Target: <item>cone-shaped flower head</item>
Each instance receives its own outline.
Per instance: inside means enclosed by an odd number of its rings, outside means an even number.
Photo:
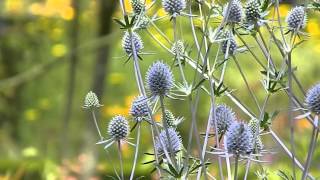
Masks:
[[[253,142],[252,138],[252,134],[250,128],[245,123],[241,122],[234,122],[229,128],[226,135],[226,146],[229,153],[231,153],[239,155],[248,154],[252,152],[253,145],[252,142]]]
[[[114,117],[113,117],[108,126],[108,133],[113,139],[117,140],[121,140],[127,137],[129,133],[129,128],[128,121],[123,116],[119,115]]]
[[[137,96],[133,101],[131,106],[130,113],[134,118],[136,121],[140,121],[148,117],[148,107],[147,98],[143,96]]]
[[[171,15],[175,16],[181,13],[181,11],[183,11],[186,7],[186,1],[184,0],[162,0],[162,5],[165,11]]]
[[[257,119],[251,119],[248,124],[249,127],[251,131],[253,139],[252,143],[253,143],[254,146],[255,144],[254,151],[257,152],[258,152],[262,150],[264,146],[261,139],[260,134],[258,131],[260,129],[259,126],[259,120]]]
[[[215,110],[215,118],[213,117],[211,122],[211,126],[214,127],[215,123],[214,120],[216,120],[217,124],[218,133],[220,134],[224,134],[228,129],[232,123],[234,123],[236,118],[234,113],[231,108],[223,104],[219,105],[218,105]]]
[[[127,31],[126,31],[123,37],[122,41],[122,45],[123,49],[128,55],[132,53],[132,42],[133,40],[133,42],[135,49],[136,53],[138,53],[142,48],[143,50],[143,43],[140,37],[137,33],[133,32],[132,33],[132,37],[131,37],[129,32]],[[130,40],[132,39],[132,41]]]
[[[229,16],[228,17],[227,22],[232,23],[240,23],[242,19],[243,13],[243,9],[240,1],[236,0],[234,0],[232,4],[230,6]],[[227,10],[228,4],[226,4],[226,6],[224,8],[223,14],[225,18],[227,15]]]
[[[261,13],[260,4],[258,0],[248,0],[245,6],[245,17],[247,22],[251,23],[256,22],[261,18],[261,14],[259,13]]]
[[[133,9],[133,11],[135,15],[139,15],[143,13],[145,10],[145,4],[140,0],[131,0],[131,5]]]
[[[91,91],[88,93],[87,94],[84,101],[84,106],[82,107],[86,108],[90,108],[99,107],[101,106],[99,102],[98,98],[95,93],[94,93]]]
[[[173,75],[171,71],[168,66],[160,61],[157,61],[149,67],[146,77],[146,84],[152,95],[153,96],[163,96],[167,95],[173,86]]]
[[[174,43],[171,49],[171,50],[175,56],[180,55],[178,56],[182,56],[184,52],[184,45],[182,41],[178,40],[178,41]]]
[[[168,138],[165,130],[162,130],[159,135],[156,139],[156,144],[155,142],[156,149],[158,154],[163,154],[164,152],[163,146],[161,145],[163,144],[166,148],[169,154],[170,152],[170,147]],[[177,131],[175,129],[171,128],[169,128],[168,131],[172,149],[173,152],[175,153],[180,150],[182,145],[181,138]],[[162,142],[162,144],[160,143]]]
[[[236,50],[237,50],[238,46],[233,35],[228,36],[226,38],[228,39],[222,42],[222,48],[221,46],[222,51],[225,55],[227,52],[229,56],[230,55],[231,55],[235,54]],[[227,48],[228,49],[228,53],[227,50]],[[229,50],[228,48],[229,47]]]
[[[320,114],[320,83],[316,85],[315,86],[308,90],[305,101],[308,109],[312,112],[317,113],[315,114]]]
[[[303,7],[299,6],[297,7],[295,7],[291,10],[289,12],[286,18],[286,21],[290,30],[298,30],[305,27],[306,25],[307,20],[307,16],[305,11]]]
[[[176,120],[173,114],[170,110],[165,109],[165,120],[168,126],[168,127],[175,128],[176,126],[176,122],[175,122]],[[163,117],[161,117],[161,121],[163,121]]]
[[[136,22],[135,20],[137,27],[137,28],[142,29],[144,29],[148,27],[150,22],[148,17],[144,15],[138,15],[140,16],[136,16]]]

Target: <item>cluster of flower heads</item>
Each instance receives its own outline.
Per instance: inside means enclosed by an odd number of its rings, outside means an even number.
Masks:
[[[147,72],[146,79],[146,84],[152,96],[166,96],[172,88],[174,84],[174,80],[173,75],[168,65],[167,65],[160,61],[158,61],[156,62],[150,66]]]
[[[126,31],[122,39],[122,47],[125,52],[129,55],[131,55],[133,51],[132,48],[132,43],[133,43],[135,51],[137,54],[144,48],[143,43],[140,36],[135,32],[132,32],[131,34],[127,31]]]

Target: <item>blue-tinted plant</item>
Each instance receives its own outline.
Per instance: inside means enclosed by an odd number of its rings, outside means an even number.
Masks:
[[[168,65],[167,65],[160,61],[158,61],[154,63],[149,67],[146,77],[146,83],[147,87],[150,92],[152,96],[156,97],[157,96],[164,96],[168,95],[170,91],[173,87],[174,86],[174,82],[173,75]]]

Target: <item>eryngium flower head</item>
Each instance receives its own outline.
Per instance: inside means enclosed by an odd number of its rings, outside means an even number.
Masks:
[[[134,118],[136,121],[140,121],[148,117],[148,109],[147,98],[143,96],[137,96],[133,101],[131,106],[130,113]]]
[[[146,77],[146,84],[148,88],[153,96],[163,96],[168,94],[170,90],[173,86],[173,75],[171,71],[168,66],[160,61],[157,61],[149,67]]]
[[[298,30],[305,27],[306,26],[307,16],[305,11],[304,8],[300,6],[301,7],[296,7],[289,11],[289,12],[287,16],[286,21],[290,30]]]
[[[122,42],[122,46],[125,52],[129,55],[132,53],[132,45],[131,38],[132,40],[134,45],[136,53],[138,53],[142,48],[143,50],[143,43],[140,37],[137,33],[133,32],[132,33],[132,39],[130,34],[128,31],[126,31],[123,37]]]
[[[254,22],[255,22],[261,18],[261,14],[259,13],[261,13],[260,4],[258,0],[251,0],[247,1],[247,2],[245,6],[245,15],[246,21],[251,23]]]
[[[222,42],[222,48],[221,46],[222,51],[225,55],[227,52],[229,56],[230,55],[231,55],[235,54],[236,50],[237,50],[238,46],[233,35],[232,35],[229,37],[230,38]],[[228,53],[227,50],[227,48],[228,49]],[[229,50],[228,48],[229,47]]]
[[[252,134],[250,129],[245,123],[241,122],[234,122],[229,128],[226,135],[226,146],[229,153],[232,153],[238,155],[248,154],[252,152],[253,144],[252,145],[253,139]]]
[[[159,135],[156,139],[156,144],[155,142],[156,149],[158,154],[163,154],[164,152],[163,146],[162,145],[163,144],[168,152],[169,154],[170,152],[170,147],[168,138],[165,130],[162,130]],[[181,150],[181,138],[177,131],[175,129],[171,128],[169,128],[168,131],[169,136],[173,153],[177,153],[176,152]],[[161,143],[162,141],[162,144]]]
[[[170,127],[176,127],[175,120],[175,118],[172,112],[166,109],[165,110],[165,120],[169,128]],[[161,121],[163,121],[163,117],[161,117]]]
[[[138,15],[140,16],[136,16],[136,22],[135,20],[137,28],[142,29],[144,29],[148,27],[150,22],[148,17],[144,15]]]
[[[184,52],[184,45],[182,41],[178,40],[178,41],[174,43],[171,49],[171,50],[175,56],[182,56]]]
[[[308,91],[306,95],[306,97],[305,101],[308,109],[312,112],[317,113],[315,114],[320,114],[320,84],[318,84],[316,85],[310,89]]]
[[[232,4],[230,6],[229,16],[228,17],[227,22],[232,23],[240,23],[242,19],[243,13],[243,9],[240,1],[236,0],[234,0]],[[226,6],[224,8],[223,14],[225,18],[227,15],[228,4],[226,4]]]
[[[219,134],[224,134],[228,129],[232,123],[234,123],[236,118],[234,113],[231,108],[223,104],[222,105],[218,105],[215,110],[215,118],[213,117],[211,122],[211,126],[214,127],[215,123],[214,120],[216,120],[217,124],[217,129]]]
[[[248,124],[248,125],[250,129],[252,134],[253,139],[252,143],[256,146],[253,148],[255,153],[256,153],[262,150],[264,146],[261,139],[260,135],[261,134],[257,131],[260,130],[259,125],[259,120],[257,119],[251,119]]]
[[[99,102],[98,98],[94,92],[90,91],[91,92],[88,92],[86,96],[84,102],[84,106],[82,107],[86,108],[90,108],[99,107],[101,106]]]
[[[140,0],[131,0],[131,5],[133,9],[133,11],[135,15],[139,15],[141,14],[143,13],[140,13],[145,11],[145,4]]]
[[[117,140],[121,140],[127,137],[129,133],[129,128],[128,121],[123,116],[119,115],[114,117],[113,117],[108,126],[108,133],[113,139]]]
[[[184,0],[162,0],[162,5],[165,11],[171,15],[175,16],[181,13],[181,11],[183,11],[186,7],[186,1]]]

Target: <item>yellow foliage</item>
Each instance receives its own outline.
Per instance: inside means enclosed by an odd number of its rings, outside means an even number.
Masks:
[[[29,146],[31,147],[24,148],[22,151],[22,155],[25,157],[34,157],[38,155],[38,151],[35,147]]]
[[[128,109],[124,107],[122,107],[118,105],[111,105],[113,106],[109,106],[103,107],[102,112],[103,116],[106,117],[112,116],[119,115],[127,116],[128,114]]]
[[[310,34],[312,36],[320,36],[320,25],[317,23],[320,21],[313,19],[311,20],[307,23],[307,30]]]
[[[6,0],[5,5],[5,11],[6,11],[10,13],[21,13],[22,10],[24,6],[23,0]]]
[[[39,118],[39,114],[38,110],[34,109],[27,109],[24,113],[24,117],[25,117],[27,121],[34,121],[38,119]]]
[[[37,3],[32,3],[29,8],[30,12],[35,15],[43,16],[47,17],[60,16],[62,19],[67,20],[72,20],[74,16],[74,10],[71,5],[71,1],[69,0],[48,0],[44,3],[40,3],[36,2]]]
[[[111,73],[108,78],[109,83],[113,85],[119,85],[123,83],[125,79],[124,75],[120,73]]]
[[[51,54],[55,57],[60,57],[64,56],[67,52],[67,47],[63,44],[56,44],[52,46],[51,50]]]

